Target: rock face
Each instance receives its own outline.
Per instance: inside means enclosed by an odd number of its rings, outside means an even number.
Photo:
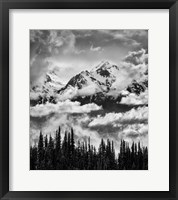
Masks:
[[[140,93],[144,92],[148,87],[148,80],[145,80],[141,82],[137,82],[135,79],[127,88],[127,91],[131,93],[136,93],[134,94],[140,95]]]
[[[93,102],[99,105],[110,104],[117,104],[121,101],[122,97],[128,96],[131,93],[135,94],[139,96],[139,95],[147,90],[148,86],[148,81],[147,77],[143,80],[139,81],[134,80],[121,92],[114,88],[116,95],[112,95],[112,87],[113,83],[120,78],[120,70],[118,66],[112,64],[107,61],[103,61],[95,67],[90,71],[83,71],[70,79],[66,85],[62,84],[57,76],[54,71],[47,73],[41,86],[36,86],[32,87],[30,92],[31,100],[31,105],[39,104],[44,103],[47,101],[54,103],[60,101],[64,101],[68,99],[72,101],[78,101],[84,104]]]
[[[58,94],[60,94],[62,99],[67,94],[65,93],[69,93],[69,89],[71,94],[70,98],[74,99],[80,97],[90,96],[94,95],[97,96],[101,96],[100,93],[104,94],[108,92],[109,91],[112,84],[116,79],[119,74],[119,68],[115,65],[113,65],[106,61],[107,62],[102,62],[97,66],[90,71],[83,71],[70,79],[68,83],[67,83],[65,87],[58,91]]]

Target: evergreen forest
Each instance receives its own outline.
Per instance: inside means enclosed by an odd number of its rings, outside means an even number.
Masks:
[[[41,131],[39,137],[37,144],[30,147],[30,170],[148,170],[148,147],[141,146],[140,142],[136,143],[133,142],[130,147],[128,142],[121,140],[119,153],[116,155],[115,151],[114,142],[109,140],[105,141],[102,138],[98,148],[90,144],[90,137],[87,142],[74,141],[74,132],[72,128],[70,132],[66,132],[62,141],[61,136],[60,126],[58,130],[57,130],[54,138],[50,136],[43,136]]]

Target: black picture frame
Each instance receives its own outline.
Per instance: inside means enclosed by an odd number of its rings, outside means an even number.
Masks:
[[[175,0],[50,0],[0,0],[0,75],[0,198],[5,200],[6,199],[67,199],[109,199],[113,198],[120,199],[161,199],[174,200],[178,199],[178,171],[176,167],[178,164],[178,135],[177,137],[178,127],[177,119],[178,109],[177,105],[178,97],[178,62],[177,58],[178,48],[178,2]],[[105,192],[97,191],[75,191],[60,192],[58,191],[45,192],[41,191],[9,191],[9,119],[10,115],[9,104],[9,58],[9,9],[169,9],[169,88],[169,133],[169,160],[170,158],[169,167],[169,191],[137,191],[133,192],[129,191],[125,192],[113,191],[115,192],[103,191]]]

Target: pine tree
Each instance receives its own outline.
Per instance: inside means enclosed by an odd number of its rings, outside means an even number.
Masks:
[[[73,127],[71,130],[71,149],[73,155],[74,153],[75,147],[74,134]]]
[[[56,165],[56,169],[61,169],[62,168],[61,163],[61,139],[60,126],[57,132],[56,130],[56,144],[55,151],[55,155],[56,161],[55,159]]]
[[[93,154],[92,149],[90,145],[90,136],[88,139],[88,165],[87,169],[92,169],[92,160],[93,162],[92,157],[93,157],[92,152]]]
[[[110,169],[117,169],[117,164],[115,158],[115,152],[114,147],[114,143],[112,140],[112,144],[110,156]]]
[[[50,134],[49,142],[47,150],[47,156],[48,160],[47,165],[48,169],[51,170],[55,169],[54,162],[55,162],[54,158],[55,160],[54,147],[54,142],[52,137],[51,136]]]
[[[90,144],[90,136],[88,139],[88,144],[86,139],[81,144],[79,140],[76,146],[75,144],[73,128],[68,134],[66,131],[63,139],[61,142],[61,132],[59,127],[54,138],[52,138],[50,134],[49,141],[47,135],[43,138],[42,132],[40,132],[39,138],[37,146],[30,147],[30,170],[40,170],[45,169],[49,170],[54,169],[62,169],[66,170],[69,169],[92,170],[113,170],[117,169],[122,170],[148,170],[148,147],[141,147],[140,142],[136,143],[133,142],[130,149],[128,141],[121,140],[120,145],[120,151],[117,159],[115,155],[115,151],[114,142],[107,139],[107,143],[102,138],[97,152],[95,146]]]
[[[34,147],[30,147],[30,170],[36,170],[37,162],[37,148],[35,145]]]
[[[45,142],[44,151],[45,149],[44,156],[44,162],[45,168],[47,168],[48,158],[47,152],[48,146],[48,138],[46,134],[45,138]]]
[[[130,167],[134,170],[136,168],[135,157],[135,144],[133,141],[131,149],[131,163],[132,167]]]
[[[68,149],[67,136],[67,132],[65,132],[64,138],[62,144],[62,155],[61,159],[62,169],[68,169]]]
[[[71,147],[70,148],[71,154],[70,152],[71,156],[71,166],[72,168],[76,168],[76,163],[75,161],[76,157],[75,152],[75,148],[74,133],[73,128],[71,128],[71,139],[70,143]]]
[[[136,167],[140,170],[143,169],[143,155],[142,150],[140,146],[140,141],[138,144],[138,159],[137,164],[138,162],[138,167]]]
[[[148,151],[147,147],[145,148],[143,148],[143,170],[148,170]]]
[[[120,152],[118,156],[119,169],[122,170],[124,169],[124,151],[123,144],[123,140],[121,140],[120,147]]]
[[[43,136],[41,131],[40,133],[38,145],[37,158],[37,169],[41,170],[44,169],[44,151],[43,140]]]
[[[44,145],[45,149],[47,149],[48,145],[48,138],[46,134],[45,139],[45,147]]]

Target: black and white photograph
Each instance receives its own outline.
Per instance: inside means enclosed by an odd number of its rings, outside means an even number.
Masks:
[[[29,90],[30,102],[30,128],[29,132],[30,144],[30,170],[148,170],[148,154],[149,150],[148,121],[148,54],[148,30],[138,29],[119,29],[115,30],[107,29],[92,29],[40,30],[29,30],[30,56],[30,86]]]

